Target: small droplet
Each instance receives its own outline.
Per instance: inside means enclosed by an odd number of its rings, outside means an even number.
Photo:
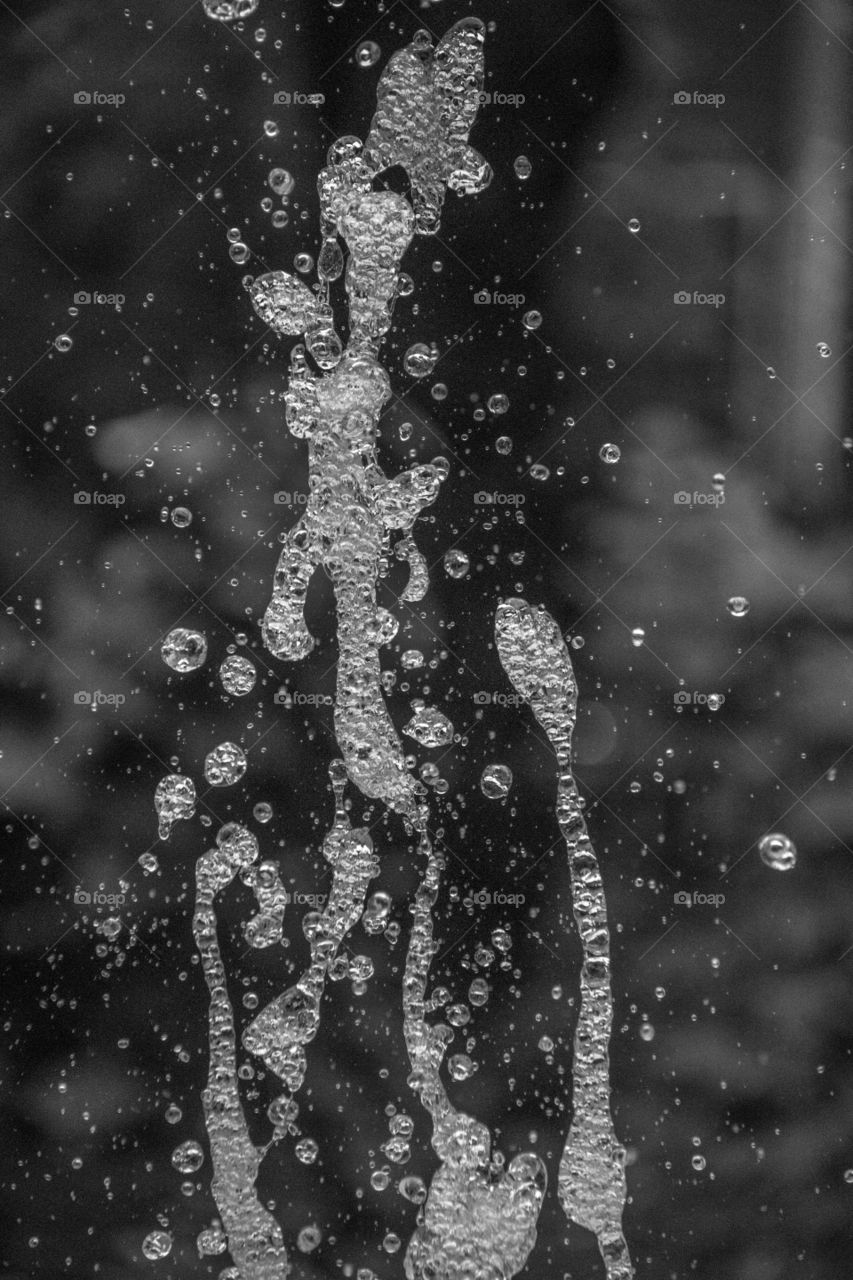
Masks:
[[[318,1145],[314,1139],[306,1137],[301,1139],[295,1146],[295,1154],[300,1162],[307,1165],[315,1163],[317,1158],[319,1149]]]
[[[634,627],[631,632],[631,639],[634,647],[640,647],[643,645],[645,638],[645,630],[641,627]]]
[[[797,851],[794,842],[788,837],[782,833],[769,833],[761,838],[758,845],[759,854],[766,866],[778,871],[787,871],[795,868],[797,857]]]
[[[381,55],[381,48],[375,41],[365,40],[358,44],[355,53],[355,60],[357,65],[362,68],[368,68],[376,64]]]
[[[197,1172],[204,1162],[204,1152],[201,1146],[197,1141],[190,1139],[177,1146],[172,1153],[171,1160],[173,1167],[181,1173],[187,1175]]]
[[[457,549],[452,549],[445,554],[444,559],[444,568],[449,577],[456,579],[464,578],[468,574],[470,567],[470,562],[468,556],[463,552]]]
[[[267,180],[270,187],[278,196],[286,196],[290,194],[294,187],[295,181],[291,173],[283,168],[277,167],[270,170]]]
[[[437,350],[428,346],[424,343],[416,343],[409,347],[404,356],[404,369],[410,376],[418,379],[428,376],[436,364],[438,356]]]
[[[633,234],[639,233],[641,225],[638,219],[635,217],[629,220],[627,224],[629,231]]]
[[[509,399],[504,393],[495,393],[488,398],[487,405],[490,412],[495,415],[501,415],[507,413],[509,406]]]
[[[179,506],[173,509],[170,515],[171,521],[176,528],[186,528],[192,523],[192,513],[187,507]]]
[[[748,613],[750,606],[750,602],[746,597],[736,595],[729,598],[727,605],[728,611],[735,617],[743,617]]]
[[[818,353],[821,358],[828,358],[832,355],[831,349],[826,342],[821,341],[817,343],[817,347],[816,348]]]
[[[54,348],[61,353],[66,353],[70,351],[73,345],[73,340],[69,335],[64,333],[57,336],[54,340]]]
[[[219,669],[219,676],[226,691],[233,696],[244,696],[251,692],[256,682],[257,672],[253,664],[245,657],[239,654],[232,654],[224,660]]]
[[[247,760],[241,748],[232,742],[223,742],[215,747],[205,758],[204,775],[207,782],[212,786],[232,786],[244,776],[247,766]]]
[[[523,181],[530,178],[532,171],[532,163],[526,155],[521,154],[514,159],[513,166],[516,176]]]
[[[183,674],[201,667],[205,662],[207,655],[207,640],[202,632],[190,629],[176,628],[169,633],[162,642],[161,655],[164,662],[172,669]]]
[[[511,790],[513,779],[512,771],[508,766],[498,763],[486,765],[482,772],[480,782],[481,791],[488,799],[505,799]]]
[[[143,1241],[142,1250],[145,1257],[150,1260],[158,1260],[168,1256],[172,1248],[172,1237],[165,1231],[156,1230],[149,1233]]]
[[[532,309],[524,313],[522,317],[522,323],[526,329],[532,331],[537,329],[541,326],[543,319],[541,312]]]
[[[609,443],[605,443],[599,450],[599,456],[603,462],[611,465],[617,463],[621,457],[621,451],[617,445]]]

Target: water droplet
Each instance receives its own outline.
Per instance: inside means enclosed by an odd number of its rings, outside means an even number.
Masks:
[[[486,765],[482,772],[480,782],[481,791],[488,799],[505,799],[511,790],[513,779],[512,771],[508,766],[498,763]]]
[[[297,1238],[297,1247],[303,1253],[309,1253],[313,1251],[318,1247],[322,1240],[322,1233],[319,1227],[315,1224],[310,1224],[303,1227],[299,1232]]]
[[[57,336],[54,340],[54,348],[61,353],[66,353],[70,351],[73,345],[73,341],[70,335],[64,333]]]
[[[750,602],[746,597],[736,595],[729,598],[727,605],[728,611],[735,617],[742,617],[746,615],[750,608]]]
[[[203,0],[203,6],[207,16],[216,20],[226,22],[244,19],[250,16],[256,9],[258,5],[258,0]]]
[[[414,703],[415,713],[411,720],[404,726],[403,732],[417,741],[423,746],[430,748],[447,745],[453,742],[454,729],[450,720],[442,713],[434,708]]]
[[[537,329],[541,326],[543,319],[543,315],[537,310],[531,309],[524,313],[522,317],[522,323],[526,329],[532,331]]]
[[[615,464],[621,459],[621,451],[617,445],[609,443],[605,443],[599,450],[599,456],[604,463],[611,464]]]
[[[142,1242],[142,1251],[145,1257],[150,1260],[156,1260],[164,1258],[170,1254],[172,1247],[172,1236],[164,1231],[156,1230],[149,1233]]]
[[[769,867],[778,871],[788,871],[795,867],[797,859],[797,850],[793,840],[781,833],[769,833],[761,838],[758,845],[758,851],[763,862]]]
[[[404,356],[404,369],[412,377],[420,379],[429,375],[432,371],[437,361],[438,353],[435,348],[431,348],[424,343],[416,343],[409,347]]]
[[[267,180],[269,186],[278,196],[287,196],[292,192],[295,185],[295,181],[291,173],[284,168],[276,167],[270,170]]]
[[[173,1167],[181,1173],[187,1175],[197,1172],[204,1162],[204,1152],[201,1146],[197,1141],[190,1139],[177,1146],[172,1153],[171,1160]]]
[[[380,47],[376,42],[369,40],[365,40],[359,43],[355,51],[355,61],[358,66],[364,68],[368,68],[376,64],[381,55],[381,51]]]
[[[634,647],[640,647],[643,645],[645,638],[645,630],[641,627],[634,627],[631,632],[631,640]]]
[[[180,774],[171,774],[162,779],[156,788],[154,802],[159,821],[158,832],[160,839],[167,840],[173,825],[177,820],[189,820],[194,816],[196,803],[196,793],[192,779]]]
[[[238,745],[231,742],[223,742],[215,747],[205,758],[204,767],[204,777],[211,786],[232,786],[244,776],[247,766],[246,756]]]
[[[311,1138],[307,1137],[302,1139],[295,1145],[295,1153],[298,1160],[305,1165],[309,1165],[316,1162],[319,1151],[317,1142]]]
[[[244,696],[251,692],[255,685],[257,676],[256,667],[245,657],[238,654],[232,654],[227,657],[220,666],[219,675],[226,692],[234,696]]]
[[[532,163],[526,155],[520,154],[514,159],[513,166],[516,176],[523,181],[529,179],[532,173]]]
[[[832,355],[831,349],[826,342],[820,341],[816,347],[818,353],[821,358],[828,358]]]
[[[187,508],[182,506],[178,506],[173,509],[170,516],[172,524],[178,528],[186,528],[191,524],[193,516],[191,511]]]
[[[207,640],[202,632],[190,629],[176,628],[169,633],[162,643],[161,654],[163,661],[172,669],[182,674],[200,668],[205,662],[207,655]]]
[[[448,1070],[451,1078],[457,1081],[463,1081],[469,1078],[474,1073],[475,1067],[471,1058],[466,1054],[457,1054],[450,1057],[448,1064]]]
[[[468,556],[463,552],[457,549],[453,549],[445,553],[444,560],[444,568],[449,577],[456,579],[464,578],[468,574],[470,567],[470,562]]]
[[[509,406],[509,399],[504,393],[495,393],[488,398],[487,407],[491,413],[498,416],[507,413]]]
[[[627,224],[629,231],[633,234],[639,233],[641,225],[638,219],[635,217],[629,220]]]

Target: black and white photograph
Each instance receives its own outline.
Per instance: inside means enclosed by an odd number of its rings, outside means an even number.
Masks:
[[[0,1274],[20,1280],[852,1280],[853,1259],[853,5],[843,0],[164,0],[122,6],[80,0],[0,0],[0,428],[0,823],[0,1109]]]

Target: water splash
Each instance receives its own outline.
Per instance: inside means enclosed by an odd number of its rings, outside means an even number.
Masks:
[[[255,312],[280,335],[297,336],[285,399],[287,428],[308,443],[309,499],[302,518],[285,536],[263,625],[264,643],[280,660],[301,661],[315,646],[304,612],[310,581],[321,567],[331,579],[339,618],[334,727],[342,759],[330,766],[336,813],[322,848],[333,874],[327,906],[303,919],[311,960],[302,976],[263,1008],[243,1031],[242,1044],[285,1088],[268,1109],[274,1140],[299,1133],[294,1095],[305,1081],[308,1045],[318,1032],[324,986],[346,935],[361,917],[369,933],[385,927],[389,905],[380,893],[364,903],[379,866],[368,830],[351,828],[343,797],[347,780],[406,819],[427,864],[416,897],[403,986],[403,1018],[411,1084],[429,1115],[439,1167],[428,1190],[420,1184],[411,1198],[422,1206],[404,1261],[407,1280],[513,1280],[532,1252],[547,1182],[545,1166],[535,1152],[523,1152],[506,1165],[486,1125],[454,1107],[440,1078],[452,1027],[428,1024],[426,988],[435,947],[432,916],[444,864],[428,838],[428,812],[385,701],[378,651],[396,635],[398,621],[377,602],[377,586],[393,555],[410,566],[401,600],[421,600],[428,587],[428,566],[413,537],[417,519],[437,497],[450,466],[441,458],[389,478],[378,465],[379,417],[393,392],[378,355],[398,296],[411,290],[401,274],[402,258],[415,236],[437,232],[447,187],[461,195],[482,191],[492,177],[488,163],[467,144],[483,88],[483,23],[466,17],[435,48],[424,30],[390,60],[378,86],[376,111],[365,143],[347,136],[334,143],[318,179],[321,242],[315,289],[282,270],[246,282]],[[633,1276],[620,1224],[625,1194],[623,1158],[610,1118],[607,1050],[612,1016],[606,913],[597,862],[588,840],[568,759],[577,696],[567,652],[550,617],[514,600],[500,606],[495,629],[504,668],[545,729],[559,761],[558,817],[569,850],[575,913],[585,950],[574,1071],[574,1118],[560,1167],[559,1196],[569,1218],[596,1232],[610,1280]],[[258,910],[243,928],[250,948],[281,944],[287,898],[276,863],[258,863],[258,843],[247,829],[232,822],[198,863],[194,934],[210,995],[210,1066],[203,1102],[214,1170],[213,1189],[239,1280],[271,1280],[291,1273],[280,1227],[259,1200],[254,1186],[264,1152],[251,1141],[239,1094],[236,1061],[237,1033],[217,938],[214,900],[238,875],[254,892]],[[454,737],[453,724],[440,710],[416,702],[406,732],[424,746],[444,746]],[[178,774],[157,789],[162,835],[176,818],[190,816],[195,798]],[[207,782],[229,786],[246,768],[235,744],[223,743],[208,757]],[[395,165],[407,171],[413,203],[391,190],[372,190],[375,179]],[[330,284],[344,275],[349,340],[341,341],[330,299]],[[432,372],[438,351],[415,342],[403,363],[414,377]],[[222,683],[235,697],[251,691],[255,672],[231,661]],[[483,773],[483,794],[505,799],[513,779],[504,765]],[[175,670],[193,670],[200,646],[179,641],[163,656]],[[254,0],[204,0],[209,15],[228,21]],[[301,1136],[294,1153],[306,1164],[317,1159],[317,1142]],[[458,1054],[449,1065],[453,1079],[466,1079],[470,1062]],[[456,556],[447,572],[460,577],[468,567]],[[507,398],[492,396],[490,411],[506,412]]]
[[[258,843],[248,830],[235,822],[220,830],[216,847],[198,859],[196,870],[196,896],[193,932],[209,993],[209,1036],[210,1048],[208,1082],[202,1100],[214,1171],[212,1189],[228,1239],[228,1245],[235,1265],[243,1280],[285,1280],[291,1270],[279,1225],[257,1198],[255,1184],[264,1149],[256,1147],[250,1138],[240,1098],[236,1059],[236,1036],[234,1016],[227,988],[226,974],[218,942],[214,896],[228,887],[239,871],[248,870],[258,858]]]
[[[332,868],[332,886],[324,911],[308,913],[303,922],[303,928],[311,948],[309,967],[297,983],[272,1000],[255,1018],[243,1034],[243,1046],[261,1061],[267,1069],[280,1078],[291,1095],[301,1087],[307,1067],[305,1045],[315,1038],[320,1026],[320,1007],[327,974],[345,937],[361,917],[370,880],[378,873],[379,863],[373,852],[373,843],[366,829],[352,830],[344,805],[345,770],[341,761],[333,761],[330,770],[335,796],[335,819],[323,845],[324,855]]]
[[[534,610],[523,599],[509,599],[498,606],[494,630],[500,660],[517,693],[528,702],[556,754],[558,769],[557,818],[568,851],[574,915],[583,950],[580,1011],[575,1032],[573,1074],[573,1117],[560,1165],[558,1185],[559,1199],[568,1218],[596,1235],[609,1280],[631,1280],[634,1274],[621,1222],[626,1195],[623,1149],[616,1136],[610,1109],[609,1048],[613,1011],[606,902],[597,859],[589,838],[571,765],[571,739],[576,722],[578,692],[569,653],[555,620],[544,610]]]
[[[440,1067],[453,1030],[445,1024],[430,1026],[426,1020],[426,987],[434,946],[432,910],[439,892],[443,861],[421,829],[419,853],[427,859],[425,874],[417,892],[403,988],[404,1032],[411,1068],[409,1083],[428,1112],[433,1125],[432,1146],[441,1163],[431,1183],[423,1210],[405,1257],[406,1280],[456,1280],[464,1275],[489,1280],[511,1280],[524,1265],[536,1241],[536,1226],[547,1183],[546,1168],[534,1152],[521,1153],[504,1170],[502,1157],[491,1152],[491,1136],[487,1126],[452,1106],[440,1077]]]
[[[309,441],[309,501],[302,517],[286,536],[263,626],[264,641],[275,657],[303,659],[315,645],[304,618],[305,597],[314,571],[322,565],[332,580],[337,605],[339,654],[334,717],[337,740],[351,781],[368,797],[379,799],[412,821],[416,815],[415,787],[381,687],[379,649],[396,634],[397,621],[377,605],[376,586],[395,531],[403,535],[393,550],[410,564],[403,600],[422,599],[428,584],[426,565],[410,534],[420,513],[435,500],[448,469],[444,460],[416,466],[392,478],[384,476],[376,457],[379,415],[391,396],[390,380],[377,358],[399,288],[401,260],[415,233],[436,232],[447,184],[460,193],[481,191],[492,175],[487,163],[466,144],[483,85],[484,24],[473,18],[458,22],[434,50],[428,32],[419,31],[409,46],[392,57],[377,87],[377,108],[365,146],[355,137],[342,137],[329,149],[327,165],[318,177],[323,245],[318,258],[319,292],[278,270],[250,283],[250,294],[259,317],[279,333],[304,336],[292,353],[290,382],[284,399],[290,432]],[[348,249],[345,281],[351,337],[343,349],[329,302],[329,284],[343,272],[341,238]],[[413,208],[401,194],[371,190],[373,180],[393,165],[403,165],[411,181]],[[311,372],[309,354],[323,373]]]

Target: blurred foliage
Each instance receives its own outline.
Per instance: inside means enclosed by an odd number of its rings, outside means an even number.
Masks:
[[[850,182],[831,145],[843,103],[833,88],[840,41],[820,36],[821,85],[797,77],[815,31],[805,5],[782,17],[773,3],[580,5],[489,1],[488,89],[527,97],[523,107],[485,106],[472,139],[496,169],[490,191],[469,203],[449,198],[440,237],[414,245],[406,264],[417,290],[399,303],[385,354],[397,395],[383,422],[382,463],[392,471],[442,453],[453,466],[438,505],[418,527],[433,583],[422,609],[401,605],[397,567],[382,588],[403,626],[386,662],[399,673],[391,710],[402,725],[410,694],[447,706],[463,741],[439,763],[449,788],[440,819],[449,862],[433,978],[464,999],[477,945],[508,924],[514,947],[473,1027],[478,1074],[453,1088],[455,1101],[490,1122],[508,1157],[533,1144],[555,1173],[566,1130],[577,959],[565,860],[553,816],[554,763],[526,713],[476,696],[509,692],[490,642],[496,598],[512,592],[547,605],[572,637],[582,700],[575,755],[614,922],[614,1114],[630,1151],[628,1229],[640,1277],[837,1280],[849,1255],[851,1136],[850,729],[849,450],[841,440],[850,313],[827,332],[822,300],[802,294],[797,265],[806,254],[824,280],[845,275]],[[269,802],[274,821],[254,829],[295,893],[324,891],[319,841],[332,813],[325,771],[334,750],[330,710],[275,706],[278,687],[326,695],[334,691],[335,619],[328,585],[314,582],[308,611],[322,645],[300,669],[268,660],[258,637],[280,536],[297,514],[274,495],[305,493],[305,450],[282,423],[287,349],[261,334],[240,278],[317,251],[316,173],[334,136],[365,131],[382,62],[422,24],[442,33],[467,6],[262,5],[241,28],[163,0],[132,9],[15,0],[4,8],[4,270],[3,667],[2,785],[7,839],[0,928],[6,966],[3,1269],[8,1276],[216,1276],[228,1259],[197,1259],[194,1236],[214,1215],[207,1164],[185,1192],[168,1158],[178,1141],[204,1135],[198,1091],[206,1073],[206,994],[191,943],[193,865],[219,825]],[[400,941],[354,933],[348,944],[377,965],[366,996],[330,984],[302,1101],[304,1129],[321,1144],[318,1164],[304,1168],[284,1146],[270,1153],[261,1179],[291,1242],[309,1221],[324,1229],[319,1250],[295,1257],[298,1276],[402,1272],[380,1243],[389,1230],[408,1240],[414,1209],[393,1190],[370,1189],[392,1105],[416,1118],[412,1173],[432,1173],[428,1126],[408,1088],[399,1014],[400,982],[417,863],[400,823],[384,820],[375,832]],[[157,780],[178,765],[196,777],[212,745],[240,741],[251,765],[239,788],[205,795],[196,820],[157,842],[152,797]],[[220,908],[234,1001],[278,992],[306,960],[296,908],[287,914],[288,955],[242,954],[248,891],[232,889]],[[550,1194],[528,1275],[601,1274],[593,1240],[567,1224]],[[201,674],[178,677],[159,658],[161,638],[176,624],[202,628],[212,653]],[[251,654],[261,678],[243,701],[224,696],[215,672],[231,646]],[[294,173],[288,225],[276,230],[261,207],[272,165]],[[407,385],[401,355],[414,340],[437,342],[443,357],[428,385]],[[798,868],[778,875],[759,861],[757,839],[779,828],[799,845]],[[96,925],[109,911],[75,903],[75,892],[125,893],[119,938],[107,943]],[[484,799],[476,782],[487,759],[511,764],[516,784],[506,807]],[[818,225],[772,176],[803,190],[823,175],[830,224]],[[523,295],[545,320],[527,333],[516,309],[474,303],[480,288]],[[176,1240],[169,1260],[146,1262],[140,1243],[162,1214]],[[673,107],[673,90],[723,88],[727,108]],[[480,888],[526,895],[522,911],[471,904]],[[679,289],[726,293],[725,308],[674,306]],[[677,504],[676,492],[712,494],[715,473],[725,474],[724,504]],[[450,545],[471,557],[470,576],[455,582],[441,567]],[[382,46],[377,66],[358,68],[352,50],[365,34]],[[226,232],[235,227],[253,252],[246,268],[230,262]],[[325,94],[323,107],[274,105],[280,90]],[[429,665],[404,679],[399,652],[422,648]],[[725,895],[723,905],[679,906],[677,892]],[[77,292],[124,295],[124,305],[73,304]],[[820,421],[798,398],[822,375]],[[81,706],[80,691],[122,696],[122,705]],[[479,412],[496,391],[510,397],[506,416]],[[487,491],[523,495],[513,506],[477,503]],[[125,95],[123,104],[76,103],[78,94]],[[124,502],[79,504],[79,492],[119,495]],[[176,504],[193,511],[188,529],[168,519]],[[745,618],[726,610],[731,595],[750,599]],[[602,443],[618,443],[619,464],[601,462]],[[160,870],[146,874],[137,859],[153,850]],[[272,1085],[253,1084],[260,1117]],[[512,164],[523,153],[533,169],[522,182]],[[716,714],[693,694],[725,696]]]

